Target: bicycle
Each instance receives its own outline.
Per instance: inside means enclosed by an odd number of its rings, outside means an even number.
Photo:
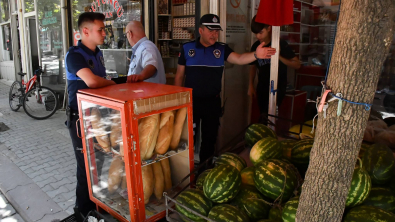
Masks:
[[[40,84],[40,75],[44,73],[40,66],[34,73],[33,77],[31,78],[25,84],[24,77],[27,73],[18,73],[21,77],[22,81],[14,81],[10,88],[9,97],[9,104],[12,111],[18,111],[20,108],[22,106],[27,115],[34,119],[41,120],[48,118],[53,115],[56,111],[58,106],[58,98],[53,90]]]

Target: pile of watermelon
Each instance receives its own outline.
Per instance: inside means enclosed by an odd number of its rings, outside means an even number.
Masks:
[[[253,124],[247,129],[245,138],[247,146],[251,146],[250,157],[253,166],[247,167],[246,161],[235,153],[225,153],[218,157],[215,163],[215,167],[200,174],[196,182],[196,189],[189,189],[180,193],[176,199],[182,206],[176,204],[176,209],[182,216],[194,221],[206,221],[202,216],[218,222],[267,221],[294,222],[299,200],[299,196],[304,175],[308,167],[310,153],[315,139],[291,140],[278,141],[276,134],[269,128],[262,124]],[[383,145],[368,145],[364,144],[361,149],[358,163],[355,169],[346,203],[346,209],[343,222],[362,221],[381,221],[385,222],[395,221],[395,160],[391,150]]]

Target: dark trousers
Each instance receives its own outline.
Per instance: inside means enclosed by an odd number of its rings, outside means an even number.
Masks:
[[[83,146],[82,139],[77,136],[76,123],[78,116],[72,116],[71,118],[69,130],[70,136],[71,137],[75,155],[77,163],[77,175],[76,198],[76,205],[82,214],[86,216],[91,210],[96,209],[96,205],[90,200],[86,173],[84,155],[82,152]],[[78,123],[78,130],[80,136],[81,134],[80,125]]]
[[[218,97],[204,98],[193,98],[193,112],[194,134],[194,140],[196,144],[196,138],[197,130],[201,129],[201,143],[199,156],[200,158],[200,163],[202,163],[215,154],[215,146],[217,138],[218,132],[219,123],[219,119],[221,115],[221,100],[219,96]],[[200,172],[206,168],[203,167],[200,171]]]

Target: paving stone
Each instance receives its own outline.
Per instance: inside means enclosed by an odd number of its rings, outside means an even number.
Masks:
[[[53,198],[57,195],[61,194],[62,193],[68,192],[67,188],[66,188],[62,186],[62,187],[59,188],[52,191],[47,192],[48,196],[52,198]]]
[[[51,184],[51,186],[55,188],[56,189],[60,187],[65,185],[66,184],[70,184],[71,182],[68,178],[64,178],[61,180]]]

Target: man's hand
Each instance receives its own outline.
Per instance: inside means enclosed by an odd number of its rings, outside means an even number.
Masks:
[[[265,47],[263,46],[267,43],[263,42],[257,47],[255,54],[256,52],[256,56],[260,59],[270,59],[272,55],[274,55],[276,53],[276,49],[274,48],[269,47]]]
[[[144,80],[142,75],[140,74],[134,74],[136,75],[131,75],[127,77],[127,83],[130,83],[142,81]]]
[[[250,85],[248,89],[248,95],[252,97],[253,98],[257,97],[256,96],[256,92],[253,86]]]

